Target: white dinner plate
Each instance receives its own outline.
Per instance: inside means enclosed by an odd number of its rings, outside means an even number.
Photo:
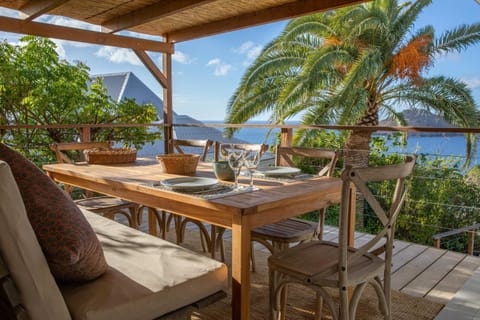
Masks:
[[[198,177],[180,177],[178,178],[174,178],[162,180],[159,182],[164,186],[170,188],[174,190],[193,191],[206,189],[217,184],[218,180],[210,178]]]
[[[268,168],[267,170],[259,171],[266,176],[293,176],[298,174],[302,171],[300,169],[292,167],[286,167],[276,166],[278,167]]]

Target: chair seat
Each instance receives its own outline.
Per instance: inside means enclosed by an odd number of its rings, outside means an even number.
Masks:
[[[313,282],[322,286],[337,287],[339,276],[336,266],[338,262],[339,254],[339,244],[326,241],[311,241],[291,248],[286,251],[280,252],[269,257],[268,262],[270,267],[308,283]],[[372,254],[362,255],[352,263],[348,265],[348,286],[354,286],[364,281],[366,276],[369,278],[382,274],[384,269],[384,260]],[[349,248],[348,253],[349,257],[356,252],[356,248]]]
[[[251,233],[252,238],[258,238],[280,242],[292,243],[312,239],[317,229],[317,223],[312,222],[300,219],[292,218],[255,228]]]
[[[137,206],[137,205],[129,201],[113,197],[107,196],[101,196],[97,197],[93,197],[74,201],[76,204],[90,211],[98,213],[98,212],[102,212],[106,210],[115,210]]]

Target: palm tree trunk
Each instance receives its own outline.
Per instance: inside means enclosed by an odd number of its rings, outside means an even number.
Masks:
[[[350,134],[345,144],[344,153],[344,160],[346,166],[359,167],[367,167],[369,162],[370,143],[371,137],[372,132],[368,130],[354,129]]]
[[[344,160],[345,166],[350,166],[359,168],[368,167],[369,163],[370,144],[372,132],[371,130],[363,130],[360,128],[351,131],[344,147]],[[357,125],[367,127],[378,126],[378,109],[375,103],[370,103],[365,115]],[[356,224],[358,228],[363,229],[365,224],[364,221],[364,208],[363,197],[357,194],[356,211],[358,213],[356,217]]]

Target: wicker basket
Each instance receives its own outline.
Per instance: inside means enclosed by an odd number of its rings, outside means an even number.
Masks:
[[[88,163],[93,164],[115,164],[130,163],[136,161],[137,149],[112,148],[107,149],[102,148],[98,149],[95,149],[88,149],[84,150],[85,159]]]
[[[194,175],[197,167],[200,156],[196,154],[167,154],[165,155],[157,155],[157,159],[162,167],[163,172],[167,173],[185,175]]]

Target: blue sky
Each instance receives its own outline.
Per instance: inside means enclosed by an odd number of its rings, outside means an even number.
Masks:
[[[282,31],[287,22],[280,22],[262,26],[191,41],[176,44],[173,59],[173,100],[174,110],[180,114],[187,114],[199,120],[224,120],[227,102],[238,85],[247,67],[255,58],[262,48]],[[69,61],[82,61],[90,67],[92,74],[123,72],[132,71],[162,98],[162,88],[130,50],[116,48],[88,45],[56,40],[59,54]],[[429,24],[434,26],[437,35],[462,24],[467,24],[480,21],[480,5],[473,0],[435,0],[424,11],[417,21],[416,29]],[[439,57],[434,66],[428,70],[430,75],[446,75],[465,81],[472,89],[478,105],[480,105],[480,45],[475,45],[460,53]],[[0,32],[0,39],[16,43],[21,35]],[[65,20],[58,17],[49,17],[50,22],[67,25],[83,25],[80,23]],[[16,16],[14,11],[0,9],[0,15]],[[161,66],[160,55],[153,54],[152,58]],[[263,115],[256,120],[268,119],[268,115]]]

